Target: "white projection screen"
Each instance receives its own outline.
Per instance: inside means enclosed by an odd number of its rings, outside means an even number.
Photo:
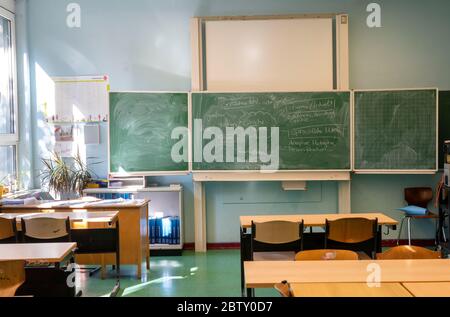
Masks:
[[[205,21],[204,28],[204,57],[206,90],[213,91],[293,91],[300,90],[307,91],[330,90],[334,89],[333,44],[333,18],[299,18],[297,19],[249,20],[219,20]]]

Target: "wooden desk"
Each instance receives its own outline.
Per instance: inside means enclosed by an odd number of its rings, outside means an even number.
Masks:
[[[434,259],[430,260],[368,260],[336,261],[247,261],[244,263],[245,277],[245,286],[248,288],[272,288],[274,284],[286,280],[290,283],[366,283],[367,279],[371,272],[370,264],[375,264],[379,265],[380,273],[380,283],[387,283],[420,282],[450,282],[450,259]]]
[[[371,219],[378,218],[377,247],[377,252],[381,252],[382,232],[382,225],[394,228],[395,229],[398,222],[394,219],[381,213],[352,213],[350,214],[307,214],[285,215],[272,215],[240,216],[240,236],[241,258],[241,290],[242,296],[245,296],[244,275],[244,271],[243,262],[251,259],[251,251],[250,247],[251,239],[251,235],[248,231],[251,226],[252,221],[256,222],[277,221],[283,220],[286,221],[301,222],[303,219],[305,227],[324,227],[327,219],[330,220],[335,220],[343,218],[354,218],[359,217]],[[320,249],[324,248],[324,233],[304,233],[304,249]]]
[[[352,213],[350,214],[308,214],[286,215],[272,215],[250,216],[240,216],[240,224],[242,228],[251,228],[251,222],[284,221],[301,222],[303,219],[305,227],[324,227],[327,219],[330,220],[336,220],[344,218],[362,218],[373,219],[378,218],[378,225],[395,226],[398,224],[398,221],[382,213]]]
[[[6,213],[0,214],[0,217],[8,219],[16,219],[16,226],[18,231],[22,230],[22,223],[21,219],[48,218],[62,219],[69,218],[71,226],[71,231],[72,241],[77,243],[76,259],[79,264],[78,259],[89,256],[100,255],[100,262],[94,264],[101,264],[102,274],[103,279],[106,271],[105,257],[112,253],[116,256],[114,263],[116,266],[117,275],[120,275],[120,231],[118,211],[93,212],[79,211],[72,212],[48,212],[26,213],[21,214],[13,213]],[[22,234],[19,232],[19,236]]]
[[[380,287],[370,287],[365,283],[294,283],[290,285],[294,297],[413,297],[400,283],[384,283],[380,284]]]
[[[43,202],[37,205],[26,205],[0,206],[0,212],[7,213],[15,213],[20,214],[42,212],[46,213],[59,212],[66,212],[87,211],[88,213],[95,212],[109,212],[113,210],[119,211],[119,219],[120,227],[119,231],[120,237],[120,261],[122,265],[137,265],[137,277],[141,279],[142,273],[142,264],[145,260],[148,270],[150,266],[149,258],[150,254],[149,246],[148,215],[148,200],[143,200],[125,201],[120,203],[106,204],[102,201],[94,198],[87,199],[83,199],[63,202],[55,201],[49,201]],[[114,254],[110,254],[102,255],[94,254],[96,255],[77,255],[77,263],[82,264],[99,264],[103,262],[110,265],[115,264],[115,258]]]
[[[60,263],[65,262],[72,262],[73,257],[73,253],[78,244],[72,242],[70,243],[42,243],[20,244],[0,244],[0,260],[23,260],[29,262],[25,268],[26,276],[26,280],[19,288],[15,294],[18,296],[53,297],[71,297],[75,296],[76,289],[75,285],[69,285],[67,282],[73,273],[77,274],[74,267],[66,269],[60,268]]]
[[[401,283],[413,296],[418,297],[450,297],[450,282],[425,282],[421,283]]]
[[[4,261],[11,260],[22,260],[30,262],[53,263],[59,263],[64,261],[76,248],[76,243],[34,243],[30,244],[0,244],[0,260]]]
[[[0,217],[8,219],[16,218],[16,222],[17,230],[21,230],[21,219],[37,218],[41,217],[54,218],[64,218],[69,217],[71,224],[71,229],[98,228],[107,228],[113,226],[117,222],[119,213],[118,211],[92,212],[74,211],[72,212],[50,212],[46,213],[42,212],[32,213],[0,213]]]

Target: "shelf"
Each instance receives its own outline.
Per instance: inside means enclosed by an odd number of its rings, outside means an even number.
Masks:
[[[182,245],[180,244],[173,245],[165,244],[150,244],[150,250],[180,250],[182,249]]]
[[[83,193],[88,194],[112,193],[127,193],[150,192],[177,192],[182,190],[182,186],[180,185],[176,185],[172,186],[149,187],[144,188],[140,187],[116,188],[90,188],[83,190]]]
[[[108,121],[71,121],[60,121],[62,122],[54,121],[46,121],[47,124],[56,125],[68,125],[85,124],[93,124],[108,123]]]

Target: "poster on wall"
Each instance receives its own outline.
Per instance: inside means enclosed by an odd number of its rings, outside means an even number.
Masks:
[[[42,105],[42,109],[46,122],[51,123],[61,123],[108,122],[109,92],[110,89],[108,76],[103,75],[101,76],[61,77],[55,77],[51,78],[51,87]]]
[[[61,156],[62,157],[72,157],[74,144],[73,142],[55,142],[54,148],[54,152]]]
[[[55,141],[58,142],[73,142],[74,140],[73,131],[74,133],[74,126],[72,125],[55,125],[54,128]]]

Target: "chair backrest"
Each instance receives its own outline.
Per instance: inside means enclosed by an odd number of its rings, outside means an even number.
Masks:
[[[0,217],[0,241],[3,240],[15,240],[16,243],[17,241],[16,218],[10,219]]]
[[[270,244],[285,244],[294,242],[302,239],[303,231],[303,222],[277,221],[269,221],[260,223],[252,222],[252,239],[258,242]]]
[[[397,246],[390,249],[382,253],[377,253],[377,259],[385,260],[412,259],[436,259],[441,258],[441,251],[434,251],[421,247],[415,246],[403,245],[401,246]]]
[[[38,217],[36,218],[22,218],[22,229],[24,242],[33,242],[33,240],[51,240],[64,241],[71,242],[70,222],[69,217],[64,218]]]
[[[413,205],[418,206],[426,209],[429,203],[433,198],[433,192],[432,188],[428,187],[414,187],[412,188],[405,188],[404,193],[405,197],[405,201],[409,204],[407,205]]]
[[[378,219],[372,220],[365,218],[343,218],[331,221],[327,219],[326,222],[326,239],[332,240],[337,242],[348,243],[358,243],[366,241],[371,239],[376,238],[378,221]]]
[[[290,284],[286,281],[285,280],[280,283],[275,284],[274,287],[283,297],[291,297],[293,296],[291,291]]]
[[[357,253],[353,251],[348,250],[330,249],[319,249],[317,250],[309,250],[298,252],[295,257],[295,261],[305,261],[326,260],[358,260],[359,258]]]
[[[17,290],[25,281],[25,261],[0,261],[0,297],[10,297],[14,296]]]

